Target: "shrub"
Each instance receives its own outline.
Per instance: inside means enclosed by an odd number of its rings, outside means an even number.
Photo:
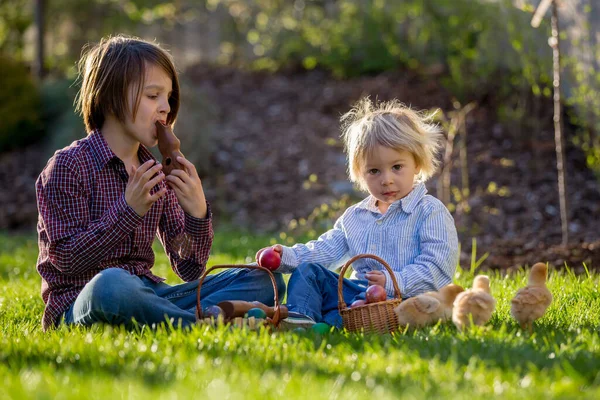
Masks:
[[[402,67],[426,73],[433,71],[443,72],[443,82],[462,103],[485,94],[490,85],[497,85],[496,76],[501,72],[506,78],[500,89],[509,94],[515,85],[527,85],[529,78],[551,71],[550,52],[547,48],[538,49],[540,43],[546,43],[544,31],[531,29],[529,25],[530,15],[515,8],[511,0],[487,1],[457,0],[409,0],[393,2],[378,0],[340,0],[333,2],[268,2],[257,0],[242,2],[235,0],[215,0],[211,3],[220,4],[229,9],[236,34],[231,37],[234,47],[252,46],[255,67],[275,70],[286,66],[301,65],[306,69],[321,68],[341,77],[360,76]],[[241,36],[245,36],[247,43],[234,43]],[[524,57],[528,63],[527,71],[521,62]]]
[[[3,83],[0,92],[0,153],[25,146],[38,141],[43,135],[40,113],[41,100],[39,92],[28,71],[24,66],[0,54],[0,73]]]
[[[44,144],[47,152],[46,158],[50,157],[56,150],[64,147],[76,140],[86,136],[85,128],[81,117],[75,113],[73,104],[77,89],[73,84],[73,81],[69,79],[49,79],[44,82],[41,89],[42,101],[42,113],[46,139]]]

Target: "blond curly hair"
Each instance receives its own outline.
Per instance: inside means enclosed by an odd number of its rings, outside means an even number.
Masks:
[[[395,99],[387,102],[373,102],[366,96],[358,101],[351,110],[341,117],[342,129],[342,137],[348,158],[348,173],[351,181],[358,185],[362,190],[367,190],[363,175],[366,160],[369,154],[379,145],[398,150],[405,150],[412,154],[420,171],[416,180],[423,182],[430,178],[436,171],[439,164],[436,156],[441,147],[444,136],[439,126],[432,121],[434,115],[414,110]]]

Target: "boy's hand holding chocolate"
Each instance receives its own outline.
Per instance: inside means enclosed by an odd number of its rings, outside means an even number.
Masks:
[[[194,165],[185,158],[180,150],[180,140],[174,135],[171,125],[163,125],[160,121],[156,121],[158,143],[158,147],[162,157],[163,170],[167,178],[167,183],[175,192],[179,202],[184,211],[190,215],[199,218],[205,218],[207,211],[206,201],[203,190],[201,181]]]
[[[125,199],[128,205],[140,216],[144,216],[155,202],[166,193],[166,188],[161,188],[151,195],[151,190],[162,181],[166,178],[162,171],[162,164],[154,164],[154,160],[148,160],[138,168],[132,167],[129,173],[129,178],[125,192]]]
[[[161,154],[164,173],[168,175],[175,169],[183,169],[182,165],[177,160],[178,157],[183,157],[183,155],[180,151],[180,140],[175,135],[170,125],[163,125],[159,120],[155,124],[157,129],[158,147]]]
[[[201,181],[194,165],[182,156],[178,156],[176,160],[182,169],[172,169],[169,175],[166,176],[167,185],[174,190],[180,205],[187,214],[197,218],[206,218],[207,210],[207,205]]]

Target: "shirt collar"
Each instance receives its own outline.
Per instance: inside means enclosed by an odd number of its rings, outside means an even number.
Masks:
[[[102,170],[111,160],[118,158],[108,145],[108,144],[102,135],[99,130],[94,130],[89,136],[89,141],[93,154],[94,159],[98,170]],[[138,154],[139,159],[141,164],[151,159],[156,159],[144,145],[140,144]]]
[[[419,202],[427,193],[426,185],[421,182],[416,184],[411,192],[405,197],[392,203],[388,211],[396,208],[400,208],[407,213],[411,214]],[[357,207],[365,209],[369,211],[381,213],[376,205],[377,201],[374,196],[370,195],[358,204]]]
[[[416,184],[412,191],[405,197],[399,201],[401,204],[403,210],[407,213],[412,213],[415,208],[420,201],[427,193],[426,187],[424,183],[420,182],[421,183]]]

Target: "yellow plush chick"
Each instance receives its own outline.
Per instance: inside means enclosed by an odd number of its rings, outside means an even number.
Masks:
[[[490,282],[488,277],[484,275],[479,275],[474,278],[473,288],[460,293],[455,299],[454,304],[452,318],[455,325],[460,331],[466,327],[471,325],[471,320],[474,325],[482,326],[489,321],[495,308],[496,301],[492,296],[490,292]]]
[[[400,326],[409,326],[413,328],[418,328],[434,324],[441,320],[445,321],[450,319],[452,315],[452,305],[457,294],[465,290],[460,286],[451,284],[441,288],[438,292],[432,291],[408,299],[399,304],[394,310],[398,318]]]
[[[518,290],[511,302],[511,314],[519,323],[522,328],[531,331],[533,322],[534,321],[544,315],[545,311],[552,302],[553,296],[546,286],[548,269],[545,263],[536,263],[531,269],[528,281],[528,285]]]

